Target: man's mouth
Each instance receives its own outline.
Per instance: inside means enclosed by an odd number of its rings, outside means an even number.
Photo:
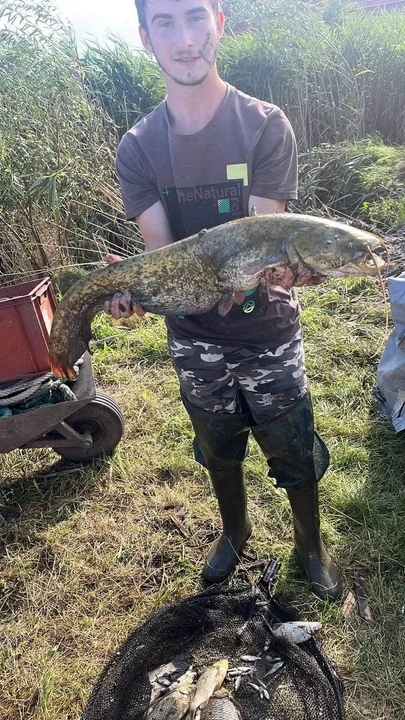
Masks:
[[[176,61],[185,64],[190,64],[200,59],[200,56],[197,56],[193,57],[184,57],[176,58]]]

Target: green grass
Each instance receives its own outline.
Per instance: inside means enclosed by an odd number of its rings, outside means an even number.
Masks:
[[[78,720],[96,678],[109,655],[137,624],[157,607],[200,590],[199,575],[204,555],[219,528],[217,505],[204,470],[192,460],[190,421],[179,400],[177,381],[167,351],[163,320],[148,315],[130,330],[116,328],[104,317],[95,322],[94,369],[98,388],[110,394],[122,406],[127,431],[114,456],[83,467],[61,462],[52,450],[19,450],[0,457],[0,503],[21,510],[21,518],[0,527],[0,720]],[[404,648],[405,524],[404,459],[405,441],[374,413],[372,391],[379,356],[384,342],[384,312],[380,289],[370,280],[328,281],[317,288],[301,289],[307,367],[318,428],[331,450],[331,466],[321,485],[322,525],[326,541],[342,569],[347,590],[356,571],[364,575],[375,623],[368,624],[355,613],[344,619],[341,605],[324,605],[311,594],[292,555],[292,530],[289,506],[285,494],[274,489],[258,446],[252,441],[246,467],[249,503],[255,531],[247,549],[261,560],[274,555],[283,562],[278,587],[304,618],[323,620],[322,644],[344,677],[348,720],[403,720],[405,672]]]

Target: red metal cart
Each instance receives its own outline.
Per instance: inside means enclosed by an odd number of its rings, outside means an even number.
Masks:
[[[124,427],[122,412],[114,400],[104,393],[96,391],[93,374],[90,353],[85,353],[77,380],[68,384],[78,400],[68,400],[48,406],[34,408],[20,414],[0,418],[0,454],[19,448],[51,447],[65,459],[77,462],[82,462],[113,451],[121,439]],[[22,378],[33,378],[49,370],[48,342],[56,301],[49,277],[0,289],[0,384]]]

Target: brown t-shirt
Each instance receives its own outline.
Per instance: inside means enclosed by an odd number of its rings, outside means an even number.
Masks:
[[[164,205],[175,241],[187,237],[199,231],[249,214],[248,199],[251,194],[265,198],[287,200],[297,198],[297,155],[295,139],[290,123],[278,107],[251,97],[228,85],[225,97],[213,118],[201,131],[191,135],[178,135],[171,130],[165,101],[124,135],[117,150],[117,168],[127,219],[134,219],[160,199]],[[221,318],[215,308],[206,314],[182,317],[166,317],[167,325],[175,335],[230,345],[253,346],[266,343],[269,348],[276,347],[292,338],[299,326],[299,306],[295,290],[290,291],[274,287],[270,301],[266,291],[259,287],[241,306],[234,306],[225,318]]]

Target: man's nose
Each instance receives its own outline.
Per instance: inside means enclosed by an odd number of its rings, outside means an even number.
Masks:
[[[186,25],[179,25],[177,29],[176,38],[176,44],[180,47],[184,48],[185,47],[191,47],[193,44],[192,30]]]

